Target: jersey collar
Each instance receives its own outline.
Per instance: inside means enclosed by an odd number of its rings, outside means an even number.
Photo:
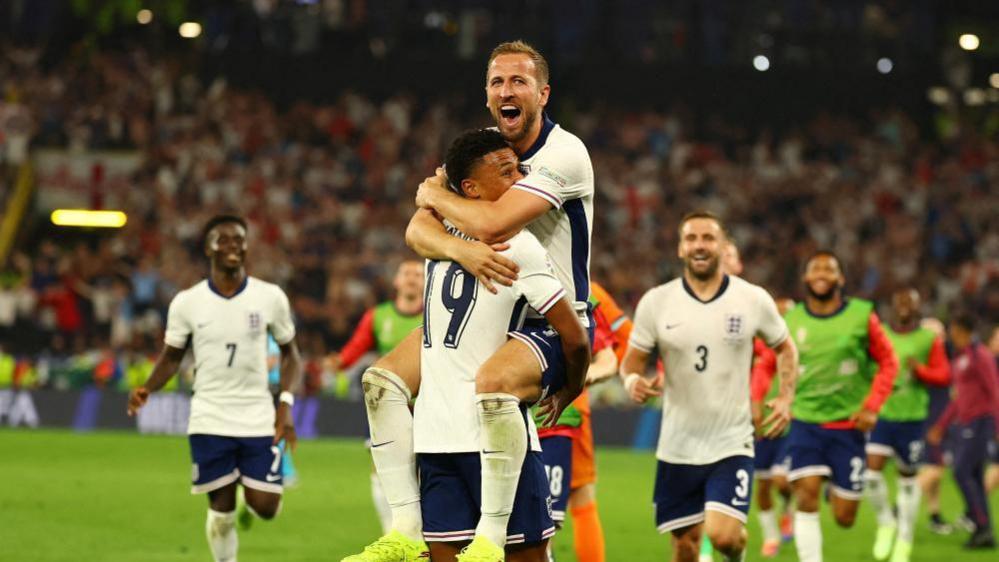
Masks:
[[[523,154],[518,156],[521,161],[529,159],[535,155],[545,144],[549,135],[556,125],[548,116],[546,112],[542,112],[542,127],[538,137],[528,150]]]
[[[728,275],[725,274],[716,294],[709,299],[703,300],[699,297],[697,295],[687,281],[685,277],[681,277],[684,290],[694,299],[703,304],[708,304],[720,298],[726,291],[729,285],[730,280]]]
[[[224,295],[217,287],[212,280],[210,276],[207,280],[208,286],[210,290],[219,296],[225,299],[230,300],[234,298],[243,292],[248,285],[249,275],[246,275],[242,283],[233,295],[229,296]]]
[[[812,317],[821,319],[830,318],[839,314],[843,312],[846,308],[848,304],[848,298],[844,297],[841,304],[837,309],[830,313],[826,314],[820,314],[812,312],[808,307],[807,302],[803,302],[802,305],[804,310],[808,315]]]

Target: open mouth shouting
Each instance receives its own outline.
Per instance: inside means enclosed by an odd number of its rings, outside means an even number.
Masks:
[[[523,116],[523,112],[520,107],[507,103],[500,106],[500,121],[504,128],[508,129],[512,129],[517,127],[521,124]]]

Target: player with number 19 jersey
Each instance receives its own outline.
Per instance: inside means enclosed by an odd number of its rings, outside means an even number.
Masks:
[[[426,270],[425,317],[423,347],[421,354],[421,387],[414,406],[414,449],[418,456],[425,537],[428,542],[459,542],[474,539],[480,506],[480,433],[475,384],[477,370],[520,328],[529,307],[543,315],[567,295],[549,262],[546,252],[534,236],[525,230],[509,240],[510,248],[503,253],[520,265],[519,277],[511,287],[498,286],[498,294],[488,292],[456,262],[428,260]],[[552,536],[554,529],[548,506],[548,486],[535,425],[528,421],[530,450],[525,461],[509,526],[508,544],[539,542]],[[562,365],[548,365],[546,371],[562,369]]]

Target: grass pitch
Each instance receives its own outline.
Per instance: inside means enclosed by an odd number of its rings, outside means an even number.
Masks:
[[[73,433],[68,431],[2,429],[0,439],[0,562],[68,562],[211,561],[204,535],[206,498],[189,494],[190,460],[186,437],[143,436],[126,432]],[[355,552],[380,533],[369,495],[369,458],[360,440],[321,440],[302,443],[295,458],[302,477],[299,486],[288,491],[281,515],[272,522],[257,522],[249,532],[240,533],[240,562],[339,561],[342,556]],[[654,459],[652,454],[618,449],[598,449],[599,505],[605,532],[609,562],[669,560],[668,539],[655,533],[651,500]],[[839,530],[823,512],[826,560],[833,562],[869,561],[874,532],[873,513],[865,504],[854,530]],[[960,549],[965,533],[942,537],[928,533],[925,515],[920,515],[913,562],[999,560],[997,551],[970,554]],[[944,490],[945,515],[952,520],[963,508],[953,481],[947,478]],[[556,537],[556,556],[560,562],[574,561],[570,529]],[[751,512],[749,561],[759,560],[759,530]],[[793,545],[785,545],[777,560],[796,561]],[[992,497],[993,514],[999,513],[999,497]]]

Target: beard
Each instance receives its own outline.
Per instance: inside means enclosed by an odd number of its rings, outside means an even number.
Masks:
[[[838,295],[840,287],[835,285],[831,286],[827,291],[820,293],[814,290],[810,284],[806,284],[805,288],[808,295],[812,298],[821,302],[827,302],[833,299]]]
[[[523,140],[528,134],[540,115],[540,111],[536,108],[529,111],[525,109],[521,109],[522,115],[521,123],[518,128],[511,130],[505,130],[502,126],[502,117],[498,107],[494,114],[494,119],[496,120],[499,130],[506,141],[511,144],[515,144]]]
[[[691,275],[691,276],[700,281],[704,281],[710,279],[715,276],[720,266],[720,259],[718,255],[709,256],[708,266],[702,271],[696,270],[693,266],[693,256],[689,258],[685,259],[685,268]]]

